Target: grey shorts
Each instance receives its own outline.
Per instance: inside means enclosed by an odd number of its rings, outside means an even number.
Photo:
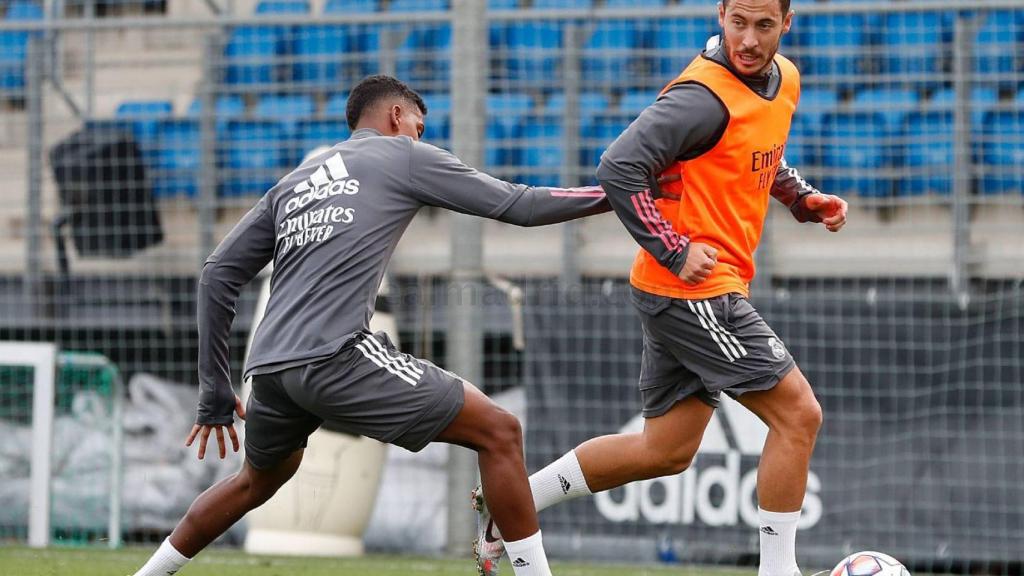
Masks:
[[[358,336],[353,345],[345,346],[335,355],[271,373],[254,375],[247,407],[245,446],[247,460],[256,468],[261,469],[274,465],[305,445],[309,435],[322,425],[330,430],[369,437],[417,452],[436,438],[454,419],[464,404],[463,379],[429,362],[398,351],[384,332]]]
[[[704,300],[685,300],[654,295],[633,288],[632,299],[641,316],[644,342],[640,382],[644,418],[660,416],[681,400],[694,395],[711,406],[717,407],[721,391],[735,397],[747,392],[771,389],[795,367],[795,363],[781,339],[772,331],[747,299],[737,294],[728,294]]]

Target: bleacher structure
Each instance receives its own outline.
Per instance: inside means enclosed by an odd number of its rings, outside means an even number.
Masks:
[[[479,151],[479,167],[501,178],[541,186],[591,184],[603,151],[718,32],[715,0],[487,0],[486,37],[479,46],[459,45],[452,0],[109,0],[100,9],[87,0],[0,0],[0,259],[0,340],[56,341],[64,349],[101,351],[127,376],[147,372],[190,385],[195,381],[194,283],[203,259],[249,207],[312,149],[348,138],[347,93],[367,74],[393,73],[422,94],[428,108],[424,140],[452,150],[464,112],[455,103],[469,91],[483,102],[476,139],[455,152]],[[907,419],[946,421],[945,434],[984,441],[985,423],[959,421],[953,400],[1010,410],[1021,406],[1021,276],[1024,260],[1024,6],[1015,0],[793,0],[796,16],[780,50],[802,70],[802,96],[784,155],[813,185],[850,200],[850,225],[836,236],[797,224],[783,206],[773,206],[758,256],[757,303],[777,320],[813,382],[824,381],[823,402],[848,432],[862,419],[888,426],[908,396],[877,383],[917,382],[912,394],[936,401]],[[583,431],[609,432],[625,423],[602,415],[602,431],[571,419],[604,400],[627,403],[636,396],[629,368],[635,333],[627,303],[600,299],[621,295],[636,246],[612,214],[562,226],[525,231],[490,222],[483,227],[484,271],[535,289],[560,277],[602,305],[567,304],[580,323],[541,296],[531,331],[535,343],[570,335],[562,357],[534,344],[513,345],[506,296],[495,288],[480,325],[487,336],[483,386],[489,391],[551,380],[571,386],[584,374],[593,389],[570,402],[553,391],[550,428],[533,428],[563,443]],[[152,234],[152,222],[67,232],[76,210],[137,220],[119,179],[84,202],[55,175],[53,152],[74,135],[117,134],[113,145],[138,152],[130,166],[122,157],[91,162],[132,173],[159,215],[160,243],[110,257],[61,246],[64,236]],[[453,219],[443,211],[425,210],[413,221],[392,262],[405,350],[443,363],[446,343],[444,293],[452,263]],[[922,538],[893,544],[938,569],[957,568],[949,557],[923,548],[944,540],[940,519],[957,518],[993,545],[961,558],[970,567],[1003,561],[1004,545],[1024,542],[1020,526],[997,509],[1020,493],[995,473],[980,523],[963,502],[938,507],[950,485],[985,485],[982,478],[935,479],[935,497],[907,516],[922,520]],[[649,551],[638,544],[661,530],[626,522],[599,538],[586,531],[601,523],[581,507],[581,533],[563,516],[554,516],[551,532],[563,556],[604,551],[644,559]],[[860,485],[831,492],[828,514],[844,509],[863,525],[888,501]],[[705,560],[731,562],[751,552],[747,542],[700,531],[687,534],[722,546],[690,551]],[[885,464],[920,447],[878,455],[864,446],[825,440],[822,449]],[[460,60],[486,52],[487,80],[479,85],[453,85]],[[988,446],[1017,446],[1024,436],[1001,411]],[[256,295],[246,291],[239,305],[232,346],[243,343]],[[1017,472],[1021,465],[980,449],[979,469]],[[533,441],[527,447],[546,458],[566,448]],[[893,448],[867,431],[873,451]],[[825,539],[842,539],[842,529],[825,528]],[[854,465],[844,461],[828,470],[847,473]],[[836,331],[842,346],[827,345]],[[621,389],[606,379],[622,376]]]

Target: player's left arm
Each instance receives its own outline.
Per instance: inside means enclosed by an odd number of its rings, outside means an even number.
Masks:
[[[784,157],[779,166],[777,175],[771,191],[772,197],[787,206],[798,221],[821,223],[831,232],[838,232],[846,223],[848,205],[846,201],[836,196],[822,193],[806,181],[795,168],[788,165]]]
[[[228,345],[230,330],[235,314],[235,305],[242,287],[256,276],[273,257],[276,240],[276,229],[268,193],[253,207],[224,239],[205,262],[198,285],[199,384],[200,388],[196,422],[186,441],[188,447],[198,437],[200,441],[198,457],[203,459],[210,433],[214,432],[218,441],[220,458],[226,455],[224,432],[226,427],[234,451],[238,452],[239,444],[233,423],[235,414],[244,419],[245,413],[240,400],[232,389]]]

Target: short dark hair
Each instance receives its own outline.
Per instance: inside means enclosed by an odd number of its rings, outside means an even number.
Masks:
[[[791,6],[791,0],[779,0],[780,6],[782,10],[783,16],[789,13]],[[729,0],[721,0],[723,7],[727,7]]]
[[[350,129],[355,130],[364,112],[383,100],[393,98],[401,98],[417,106],[422,114],[427,114],[427,108],[421,96],[401,81],[391,76],[379,74],[366,77],[357,84],[350,92],[346,107],[346,119]]]

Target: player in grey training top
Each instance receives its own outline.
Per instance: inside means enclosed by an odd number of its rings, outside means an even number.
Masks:
[[[368,77],[351,91],[347,120],[354,131],[350,139],[305,162],[268,191],[206,260],[199,285],[200,387],[198,418],[186,444],[199,437],[199,459],[204,457],[209,434],[214,431],[222,459],[226,453],[225,428],[235,451],[239,450],[233,414],[246,418],[246,460],[241,471],[204,492],[138,576],[170,575],[245,514],[268,499],[298,469],[307,436],[321,425],[417,450],[435,440],[466,446],[479,452],[479,466],[493,515],[515,560],[517,574],[549,574],[526,474],[519,422],[470,384],[432,364],[397,351],[383,334],[369,334],[368,325],[384,270],[403,232],[421,206],[435,206],[524,226],[551,224],[611,210],[600,188],[535,188],[504,182],[472,169],[444,150],[420,142],[426,108],[419,96],[393,77]],[[239,290],[272,260],[274,266],[267,312],[256,333],[245,373],[252,378],[253,393],[245,410],[232,390],[228,358],[228,338]]]

